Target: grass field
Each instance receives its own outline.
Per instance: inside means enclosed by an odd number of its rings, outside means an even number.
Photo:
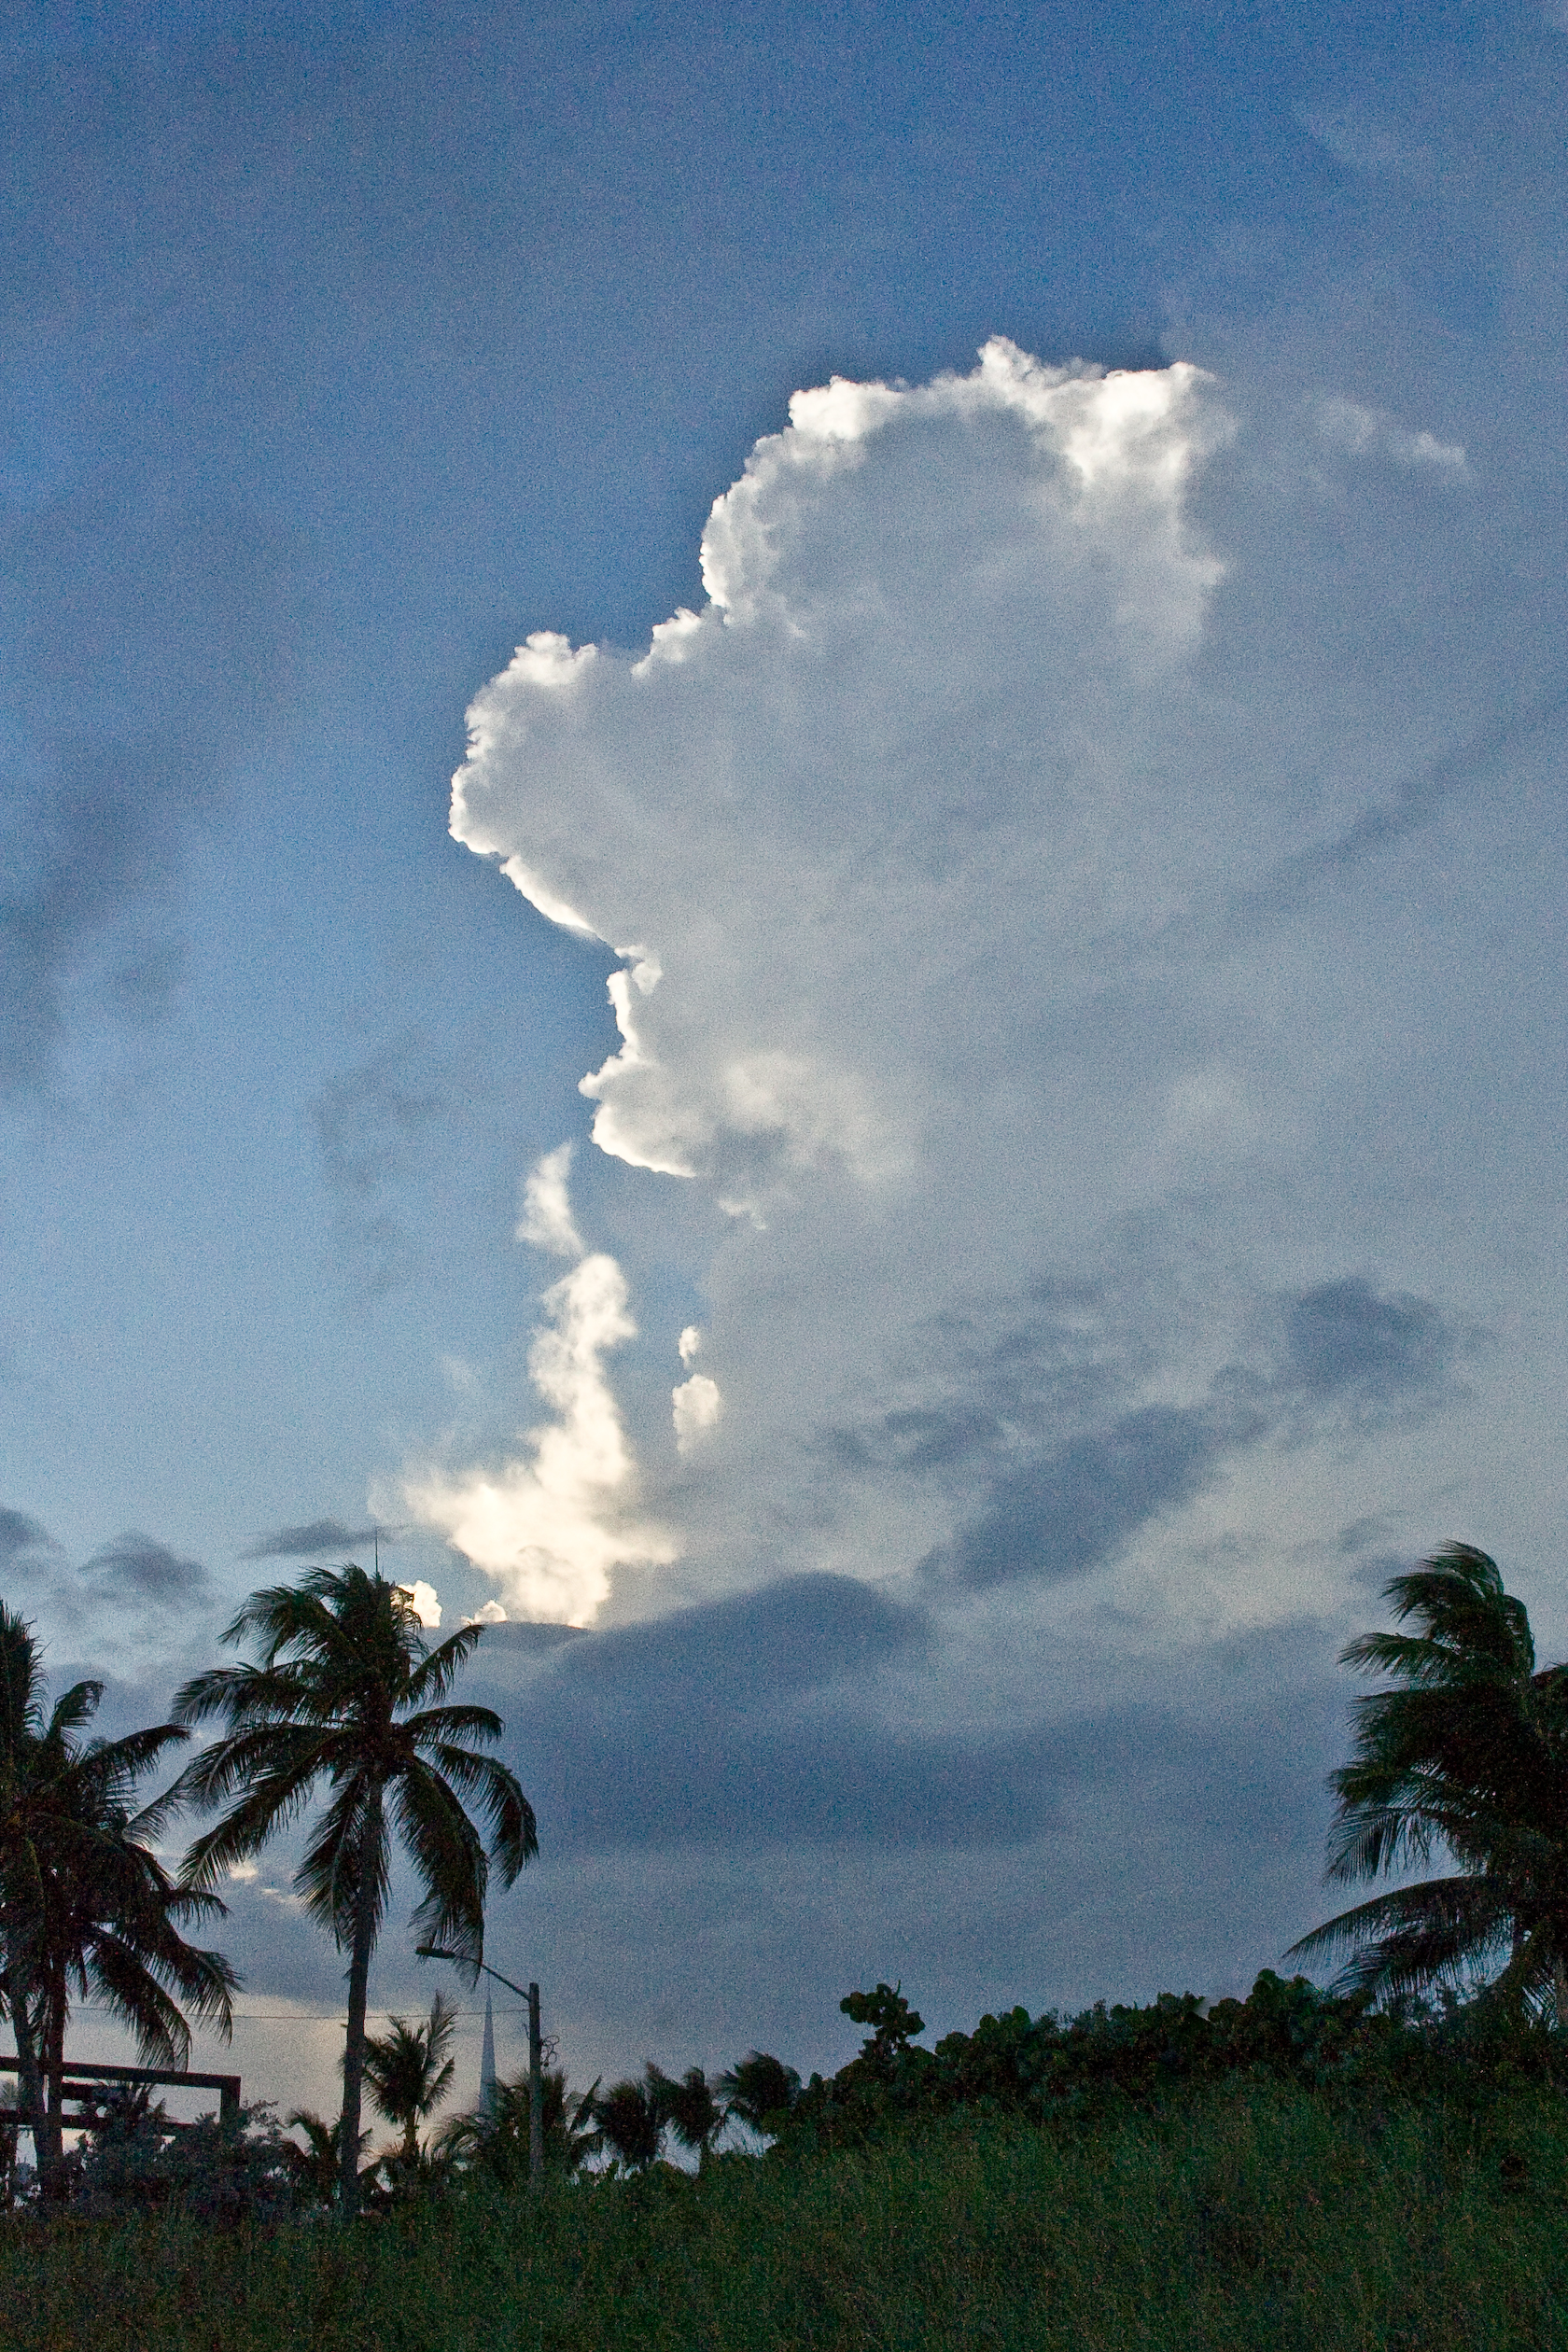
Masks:
[[[949,2128],[918,2143],[791,2164],[722,2161],[699,2181],[673,2174],[553,2190],[536,2208],[481,2190],[341,2233],[322,2221],[226,2235],[170,2215],[133,2223],[12,2221],[0,2233],[0,2344],[45,2352],[547,2352],[695,2351],[1061,2347],[1063,2352],[1224,2352],[1231,2346],[1297,2352],[1568,2352],[1568,2108],[1547,2093],[1503,2100],[1477,2121],[1448,2106],[1338,2111],[1311,2094],[1262,2089],[1065,2133],[999,2122]]]

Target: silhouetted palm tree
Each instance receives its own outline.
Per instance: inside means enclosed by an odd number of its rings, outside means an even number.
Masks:
[[[451,2084],[455,2063],[449,2053],[457,2014],[439,1992],[433,2001],[427,2021],[411,2027],[405,2020],[393,2015],[385,2036],[366,2036],[365,2075],[378,2111],[388,2121],[402,2127],[401,2157],[412,2166],[418,2157],[418,2125],[435,2110]]]
[[[216,1895],[175,1884],[147,1841],[161,1834],[175,1801],[175,1790],[136,1809],[135,1784],[187,1732],[169,1723],[110,1741],[77,1737],[96,1714],[104,1687],[93,1680],[73,1685],[46,1716],[40,1659],[29,1626],[0,1602],[0,1987],[16,2037],[22,2106],[33,2119],[35,2153],[47,2193],[57,2186],[63,2149],[60,2106],[44,2095],[46,2071],[62,2064],[72,1997],[94,1997],[133,2034],[143,2060],[168,2068],[188,2064],[191,2038],[179,2001],[227,2038],[235,1973],[220,1954],[188,1944],[179,1929],[189,1921],[225,1914]]]
[[[691,2066],[679,2081],[669,2079],[650,2060],[645,2070],[646,2090],[651,2107],[662,2124],[668,2125],[679,2144],[698,2157],[699,2168],[707,2167],[712,2141],[725,2121],[725,2111],[716,2099],[701,2066]]]
[[[1537,2005],[1550,1996],[1560,2020],[1568,2023],[1568,1666],[1538,1671],[1525,1606],[1505,1591],[1495,1561],[1476,1548],[1454,1543],[1383,1589],[1401,1623],[1413,1620],[1418,1631],[1366,1634],[1342,1651],[1343,1662],[1395,1675],[1403,1686],[1358,1701],[1354,1759],[1330,1780],[1338,1799],[1327,1876],[1345,1883],[1391,1875],[1445,1847],[1462,1866],[1459,1873],[1393,1889],[1330,1920],[1292,1947],[1292,1957],[1349,1949],[1353,1954],[1339,1981],[1345,1989],[1392,1995],[1419,1991],[1507,1958],[1495,1990],[1505,1997]]]
[[[297,2110],[288,2117],[288,2128],[303,2130],[306,2145],[286,2144],[293,2151],[288,2158],[296,2178],[303,2184],[309,2195],[321,2205],[331,2206],[338,2198],[342,2169],[342,2121],[330,2123],[310,2110]],[[361,2132],[357,2153],[362,2154],[370,2134]]]
[[[357,2209],[358,2176],[353,2153],[359,2141],[369,1967],[387,1898],[391,1827],[399,1831],[426,1892],[413,1922],[425,1937],[477,1963],[483,1955],[483,1907],[492,1862],[509,1885],[538,1847],[534,1815],[511,1771],[463,1742],[498,1740],[504,1725],[489,1708],[441,1703],[483,1629],[467,1626],[431,1649],[406,1590],[353,1564],[310,1572],[296,1588],[270,1588],[253,1594],[223,1636],[231,1642],[259,1636],[261,1662],[212,1671],[185,1685],[175,1703],[180,1723],[222,1717],[230,1732],[191,1761],[177,1788],[204,1808],[235,1800],[222,1819],[191,1846],[182,1883],[202,1889],[260,1851],[274,1831],[295,1820],[323,1779],[329,1794],[294,1882],[309,1911],[350,1954],[339,2204],[345,2219]],[[488,1850],[463,1806],[471,1797],[489,1822]]]
[[[460,2164],[480,2164],[506,2188],[524,2182],[529,2175],[531,2114],[529,2080],[525,2074],[514,2081],[497,2080],[486,2107],[453,2119],[441,2134],[441,2149]],[[565,2071],[552,2068],[542,2076],[543,2157],[547,2170],[572,2175],[603,2148],[604,2135],[595,2117],[599,2088],[597,2079],[586,2093],[568,2096]]]
[[[719,2078],[717,2088],[725,2102],[725,2116],[736,2118],[761,2135],[773,2136],[800,2095],[800,2074],[775,2057],[753,2050]]]
[[[606,2144],[628,2170],[644,2171],[658,2159],[664,2123],[645,2085],[632,2079],[617,2083],[596,2100],[595,2113]]]

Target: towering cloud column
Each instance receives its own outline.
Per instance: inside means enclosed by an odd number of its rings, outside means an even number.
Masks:
[[[451,827],[553,920],[609,944],[620,1049],[582,1083],[600,1150],[707,1194],[729,1219],[695,1280],[707,1295],[702,1365],[675,1389],[672,1429],[640,1431],[646,1507],[605,1369],[630,1323],[619,1268],[589,1254],[549,1294],[533,1377],[562,1417],[506,1472],[423,1486],[414,1503],[531,1612],[589,1616],[619,1567],[682,1560],[684,1590],[813,1565],[978,1589],[1106,1571],[1270,1452],[1367,1407],[1358,1353],[1421,1322],[1411,1274],[1363,1220],[1375,1188],[1319,1078],[1326,1037],[1346,1069],[1381,1034],[1357,974],[1377,962],[1371,933],[1324,950],[1319,875],[1350,871],[1380,802],[1447,724],[1441,682],[1418,718],[1396,691],[1411,649],[1393,628],[1340,657],[1346,570],[1372,580],[1387,553],[1357,481],[1390,468],[1436,547],[1465,476],[1464,452],[1389,417],[1318,396],[1234,423],[1213,383],[1188,365],[1130,374],[1045,367],[998,339],[972,372],[917,386],[841,383],[801,394],[711,512],[701,551],[707,603],[659,624],[639,659],[536,633],[474,703]],[[1343,1323],[1347,1385],[1305,1383],[1291,1367],[1291,1314],[1326,1296]],[[536,1246],[580,1254],[560,1153],[535,1170],[523,1231]],[[1440,1392],[1438,1347],[1421,1376],[1384,1354],[1406,1414]],[[1201,486],[1225,540],[1193,520]]]

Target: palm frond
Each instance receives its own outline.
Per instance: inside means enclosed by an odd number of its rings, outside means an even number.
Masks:
[[[294,1663],[258,1665],[248,1663],[212,1669],[191,1679],[176,1693],[172,1713],[176,1723],[192,1724],[220,1715],[236,1732],[258,1726],[315,1721],[321,1718],[321,1699],[316,1680]]]
[[[8,1760],[41,1736],[43,1726],[41,1659],[31,1624],[0,1600],[0,1756]]]
[[[1344,1949],[1376,1934],[1399,1931],[1414,1925],[1451,1927],[1452,1931],[1489,1936],[1512,1917],[1495,1888],[1483,1876],[1465,1874],[1388,1890],[1309,1931],[1286,1950],[1285,1958],[1311,1957]]]
[[[189,2065],[190,2031],[177,2006],[139,1958],[117,1938],[105,1934],[99,1939],[91,1965],[92,1988],[110,2013],[133,2035],[142,2062],[168,2068],[182,2068]]]
[[[1425,1810],[1408,1805],[1370,1804],[1345,1808],[1331,1831],[1327,1878],[1338,1882],[1370,1879],[1414,1863],[1424,1865],[1432,1859],[1435,1827]]]
[[[123,1785],[127,1795],[133,1784],[161,1760],[170,1747],[183,1745],[191,1736],[187,1727],[169,1721],[107,1741],[93,1741],[77,1758],[77,1771],[98,1780],[101,1785]]]
[[[402,1728],[420,1745],[426,1745],[435,1739],[454,1739],[466,1734],[488,1742],[497,1741],[505,1734],[503,1719],[488,1707],[469,1704],[455,1704],[427,1708],[409,1717]]]
[[[1486,1661],[1506,1675],[1530,1674],[1534,1667],[1533,1644],[1524,1605],[1505,1591],[1496,1561],[1475,1547],[1450,1542],[1414,1570],[1395,1576],[1383,1587],[1401,1624],[1415,1617],[1426,1629],[1426,1639],[1447,1649],[1466,1673],[1477,1672]]]
[[[62,1743],[90,1721],[95,1715],[102,1700],[105,1686],[101,1680],[87,1679],[75,1684],[56,1701],[44,1733],[45,1741],[51,1743]]]
[[[419,1939],[452,1949],[475,1962],[483,1956],[484,1903],[489,1867],[482,1840],[455,1792],[441,1775],[421,1760],[410,1760],[389,1790],[397,1824],[425,1893],[412,1922]]]
[[[482,1756],[443,1742],[434,1749],[434,1760],[455,1788],[478,1801],[489,1826],[488,1852],[506,1886],[511,1885],[528,1860],[535,1858],[539,1852],[536,1816],[513,1773],[497,1759]]]
[[[455,1631],[433,1649],[410,1677],[406,1692],[406,1704],[418,1708],[429,1701],[440,1701],[452,1686],[458,1672],[480,1642],[484,1629],[481,1626],[468,1626]]]
[[[1390,1891],[1324,1924],[1291,1947],[1286,1956],[1306,1958],[1349,1949],[1353,1956],[1336,1981],[1337,1991],[1387,1996],[1426,1990],[1438,1981],[1457,1981],[1508,1944],[1515,1914],[1486,1878],[1466,1876],[1421,1883]]]
[[[313,1777],[301,1769],[265,1775],[253,1782],[231,1813],[192,1842],[180,1868],[179,1879],[182,1887],[205,1892],[237,1867],[254,1859],[279,1830],[285,1828],[303,1811],[312,1794]]]
[[[374,1932],[378,1934],[385,1915],[389,1885],[389,1860],[385,1818],[371,1822],[371,1799],[376,1784],[364,1772],[347,1772],[320,1818],[293,1881],[311,1916],[332,1934],[341,1949],[351,1944],[362,1881],[368,1873],[373,1882],[372,1914]]]

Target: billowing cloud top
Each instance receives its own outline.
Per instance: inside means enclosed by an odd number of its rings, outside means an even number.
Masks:
[[[921,1142],[909,1062],[935,1077],[933,1044],[962,1056],[961,1092],[972,1108],[976,1053],[1004,1080],[1008,1030],[967,1036],[968,994],[953,979],[979,934],[1036,1001],[1094,928],[1116,928],[1142,898],[1149,823],[1164,784],[1157,747],[1172,655],[1192,640],[1218,570],[1183,514],[1193,463],[1225,430],[1213,394],[1192,368],[1107,377],[1044,368],[997,340],[973,374],[912,389],[841,382],[793,398],[789,429],[762,442],[710,517],[701,553],[709,605],[660,624],[645,658],[628,664],[539,632],[472,707],[470,758],[454,785],[454,834],[490,854],[545,914],[609,940],[630,964],[611,984],[624,1044],[584,1089],[598,1099],[595,1141],[636,1166],[711,1175],[749,1199],[778,1171],[836,1159],[867,1179],[894,1174]]]
[[[634,1461],[595,1367],[595,1427],[616,1435],[594,1477],[541,1488],[538,1465],[425,1484],[413,1505],[539,1615],[515,1574],[530,1546],[594,1561],[571,1584],[581,1623],[623,1568],[681,1561],[685,1593],[798,1569],[911,1577],[959,1596],[1130,1571],[1162,1590],[1161,1543],[1213,1558],[1212,1493],[1279,1522],[1266,1545],[1241,1544],[1230,1609],[1244,1618],[1300,1599],[1300,1546],[1327,1558],[1331,1519],[1378,1507],[1377,1491],[1325,1501],[1317,1449],[1399,1443],[1460,1392],[1485,1319],[1429,1295],[1439,1256],[1418,1219],[1385,1216],[1379,1191],[1406,1147],[1388,1102],[1399,1029],[1381,925],[1332,911],[1367,858],[1396,845],[1458,789],[1494,648],[1448,626],[1475,511],[1465,450],[1414,420],[1308,387],[1288,398],[1179,365],[1135,374],[1045,367],[997,339],[973,372],[917,387],[842,383],[801,394],[712,511],[701,550],[708,604],[659,624],[640,657],[534,634],[475,703],[451,823],[552,918],[610,945],[621,1049],[582,1085],[604,1152],[703,1186],[732,1218],[706,1267],[702,1370],[675,1390],[672,1429]],[[523,1234],[542,1249],[577,1253],[563,1148],[529,1179]],[[616,1279],[591,1257],[551,1297],[563,1331],[568,1286]],[[595,1323],[584,1373],[622,1328]],[[588,1537],[567,1526],[592,1491]]]

